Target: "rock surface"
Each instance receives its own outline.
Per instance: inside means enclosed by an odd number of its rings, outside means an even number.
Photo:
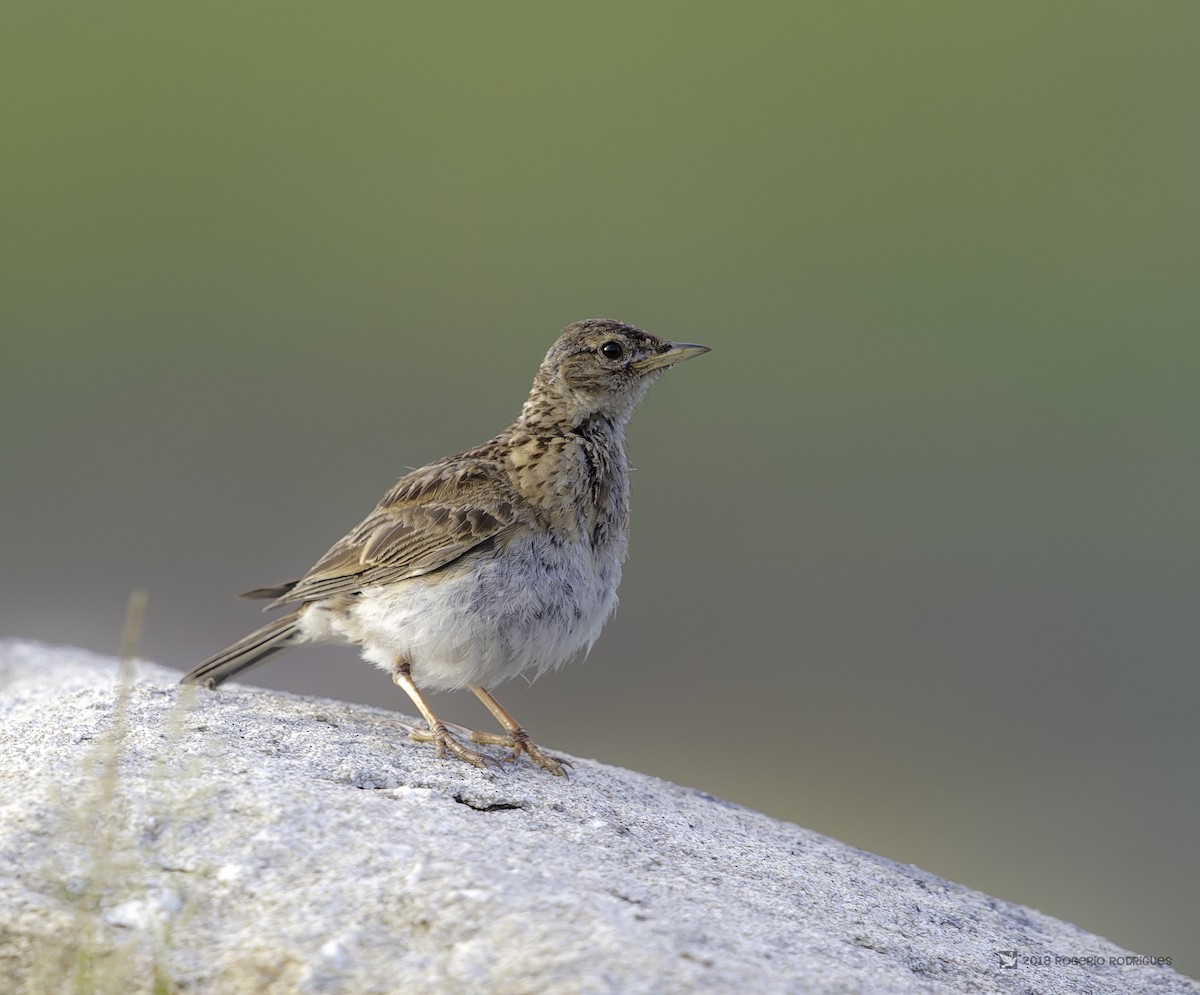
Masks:
[[[8,992],[99,991],[517,993],[570,992],[980,992],[1197,993],[1197,983],[1072,926],[690,789],[580,759],[569,782],[521,762],[500,772],[476,770],[405,739],[407,721],[383,710],[232,686],[215,693],[178,687],[176,672],[138,662],[134,681],[121,685],[118,662],[76,650],[0,642],[0,778],[0,972]],[[1000,951],[1016,951],[1017,967],[1002,967]]]

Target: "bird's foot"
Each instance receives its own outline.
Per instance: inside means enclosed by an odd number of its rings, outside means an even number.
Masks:
[[[436,722],[430,730],[414,730],[410,732],[409,738],[415,741],[433,743],[439,759],[448,753],[478,768],[501,770],[502,766],[495,758],[471,749],[457,740],[441,722]]]
[[[568,768],[573,767],[572,762],[565,758],[545,753],[525,735],[518,737],[514,737],[511,747],[513,751],[511,759],[515,761],[523,752],[534,762],[556,776],[568,776]]]
[[[529,732],[519,729],[510,736],[499,732],[481,732],[469,730],[470,742],[493,747],[508,747],[513,753],[503,758],[510,763],[520,758],[522,753],[535,763],[560,778],[566,778],[566,768],[576,766],[565,757],[544,753],[539,746],[529,738]],[[434,742],[433,733],[421,729],[410,734],[410,738],[419,739],[423,743]],[[489,756],[485,756],[484,760],[489,763],[497,763]],[[458,745],[469,753],[476,752]]]
[[[543,752],[529,737],[523,729],[519,728],[511,734],[497,734],[478,732],[472,732],[470,739],[476,743],[504,746],[512,750],[512,755],[506,758],[510,762],[518,760],[521,754],[525,754],[533,761],[556,776],[568,776],[566,768],[574,766],[569,760]]]

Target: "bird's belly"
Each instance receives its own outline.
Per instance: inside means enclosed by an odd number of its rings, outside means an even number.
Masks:
[[[556,544],[548,541],[516,538],[501,549],[458,564],[449,571],[394,584],[366,588],[341,612],[312,617],[313,629],[327,624],[330,636],[362,646],[364,657],[391,673],[400,661],[407,661],[417,685],[433,690],[495,685],[523,673],[533,676],[561,664],[593,644],[616,605],[623,546],[598,557],[589,544]]]

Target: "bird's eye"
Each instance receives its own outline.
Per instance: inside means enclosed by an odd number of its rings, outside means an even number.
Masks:
[[[624,351],[620,342],[613,340],[605,343],[599,349],[600,353],[606,358],[610,360],[615,360],[620,359]]]

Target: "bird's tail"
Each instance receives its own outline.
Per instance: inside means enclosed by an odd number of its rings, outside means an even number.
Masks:
[[[212,688],[239,673],[260,663],[269,657],[288,648],[300,639],[297,612],[291,612],[274,620],[210,658],[183,677],[181,683],[200,683]]]

